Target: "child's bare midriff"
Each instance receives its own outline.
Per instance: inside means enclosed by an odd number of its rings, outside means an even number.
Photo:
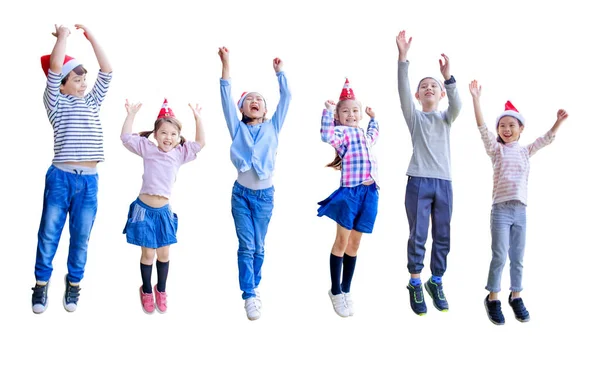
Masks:
[[[169,203],[169,199],[165,197],[157,195],[144,194],[140,194],[139,199],[145,204],[154,208],[160,208],[168,204]]]

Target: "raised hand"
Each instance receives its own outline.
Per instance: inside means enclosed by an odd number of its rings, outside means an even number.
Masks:
[[[335,101],[331,100],[327,100],[325,103],[325,107],[329,112],[333,112],[335,111],[336,103]]]
[[[557,113],[557,121],[562,121],[567,119],[569,115],[568,114],[564,109],[559,109]]]
[[[86,38],[89,41],[92,36],[91,31],[85,26],[81,24],[75,24],[75,27],[78,31],[79,29],[83,30],[83,33]]]
[[[280,72],[282,70],[283,64],[282,60],[279,58],[277,57],[273,59],[273,67],[276,73]]]
[[[222,46],[224,47],[219,47],[219,49],[218,54],[220,58],[222,63],[225,64],[229,62],[229,51],[226,47]]]
[[[58,38],[59,37],[66,37],[70,35],[70,31],[67,27],[62,25],[58,26],[55,23],[55,32],[52,32],[52,35]]]
[[[129,103],[127,99],[126,98],[125,106],[126,112],[127,110],[128,115],[134,115],[138,112],[142,105],[142,103]]]
[[[480,85],[479,86],[477,80],[472,80],[469,86],[469,88],[470,92],[474,99],[475,98],[480,98],[482,89]]]
[[[407,42],[406,38],[406,34],[404,30],[403,30],[401,31],[400,31],[396,38],[397,48],[398,46],[399,56],[401,61],[405,61],[408,51],[410,48],[412,40],[412,37],[409,38]]]
[[[441,55],[444,59],[439,59],[440,70],[445,80],[449,80],[451,78],[450,69],[449,59],[448,56],[442,53]]]
[[[196,119],[200,118],[201,114],[201,109],[202,109],[197,103],[194,108],[191,103],[188,103],[188,105],[192,111],[194,115],[195,120]]]
[[[372,119],[376,118],[375,117],[375,113],[373,109],[371,107],[367,106],[365,109],[366,114]]]

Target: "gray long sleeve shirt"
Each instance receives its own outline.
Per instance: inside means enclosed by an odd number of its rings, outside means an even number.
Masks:
[[[408,61],[404,62],[398,61],[398,89],[402,111],[410,132],[413,146],[413,152],[407,172],[407,176],[434,178],[446,180],[451,180],[450,135],[450,126],[457,117],[462,106],[455,83],[444,85],[447,93],[449,103],[448,110],[441,111],[424,112],[416,109],[408,80]]]

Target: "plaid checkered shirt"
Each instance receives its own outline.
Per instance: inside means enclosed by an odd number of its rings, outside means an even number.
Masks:
[[[378,122],[374,119],[370,119],[366,132],[363,128],[339,125],[334,125],[334,120],[333,113],[324,109],[322,116],[321,127],[321,140],[333,146],[336,151],[342,160],[341,171],[341,186],[346,187],[352,187],[357,186],[367,181],[373,180],[379,188],[377,172],[377,162],[374,154],[372,148],[376,142],[379,135],[379,127]]]

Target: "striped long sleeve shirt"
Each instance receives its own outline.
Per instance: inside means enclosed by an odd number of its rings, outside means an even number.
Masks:
[[[112,77],[112,73],[99,72],[95,83],[91,91],[81,98],[70,95],[65,95],[60,92],[60,87],[62,76],[49,70],[48,74],[47,83],[43,98],[48,117],[54,131],[54,154],[53,163],[58,163],[72,161],[104,161],[103,138],[103,133],[99,115],[100,107],[104,99]]]
[[[550,130],[543,136],[538,138],[532,143],[524,147],[520,145],[517,141],[506,144],[502,144],[496,140],[496,136],[484,125],[478,127],[485,148],[492,161],[494,173],[493,196],[493,204],[514,200],[517,200],[527,205],[527,189],[530,166],[529,158],[542,148],[550,144],[554,140],[554,136]]]
[[[333,146],[342,160],[341,171],[341,186],[346,187],[352,187],[357,186],[366,181],[373,180],[379,187],[378,178],[376,157],[372,151],[372,147],[376,142],[379,135],[379,127],[376,119],[371,119],[369,123],[366,131],[360,127],[354,127],[339,125],[334,125],[334,117],[332,112],[324,110],[322,115],[321,128],[321,140]]]

